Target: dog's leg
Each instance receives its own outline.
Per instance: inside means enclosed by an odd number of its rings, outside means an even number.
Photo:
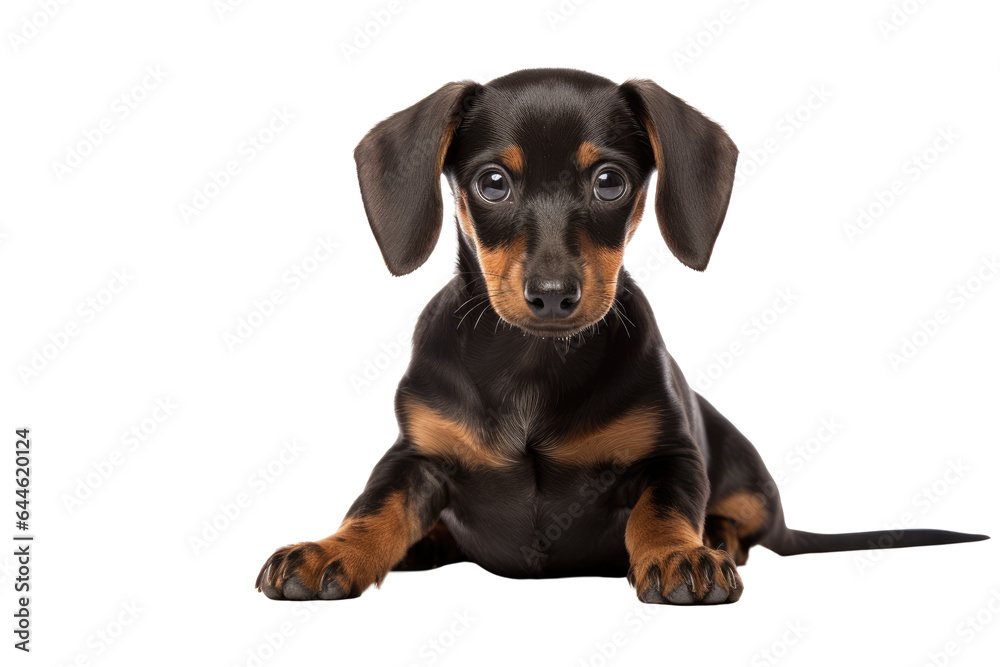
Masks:
[[[427,570],[458,562],[465,562],[467,558],[460,548],[444,523],[439,519],[421,540],[410,547],[404,559],[394,566],[392,570],[406,571]]]
[[[707,471],[711,489],[705,525],[705,545],[723,548],[731,554],[738,566],[746,564],[750,548],[764,540],[784,523],[778,487],[755,448],[745,436],[704,398],[697,396],[705,427],[711,465]]]
[[[355,598],[372,584],[380,584],[385,575],[407,555],[408,549],[428,533],[444,506],[446,494],[441,471],[429,461],[412,453],[406,446],[397,446],[386,455],[375,468],[363,493],[355,502],[336,533],[319,541],[294,544],[279,549],[266,561],[257,579],[257,587],[270,598],[292,600]]]
[[[747,559],[747,550],[744,546],[740,536],[740,525],[733,519],[727,516],[716,515],[711,513],[706,518],[703,537],[704,544],[708,547],[724,550],[732,556],[737,566],[745,565]]]
[[[678,475],[671,475],[671,480],[660,480],[645,490],[632,510],[626,526],[625,540],[630,559],[629,580],[642,601],[652,603],[685,604],[711,604],[734,602],[740,598],[743,586],[732,557],[725,551],[706,547],[702,541],[703,507],[700,503],[701,491],[685,497],[679,496]]]
[[[768,507],[777,507],[780,517],[780,503],[775,490],[774,497],[768,497],[764,492],[745,490],[731,493],[720,499],[710,500],[705,525],[705,544],[726,550],[732,556],[739,567],[746,564],[750,547],[757,544],[773,523],[774,514],[769,511]]]

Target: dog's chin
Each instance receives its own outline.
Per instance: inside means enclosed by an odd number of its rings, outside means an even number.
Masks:
[[[588,321],[560,324],[554,321],[537,318],[530,321],[507,322],[526,334],[535,337],[545,339],[557,339],[570,338],[594,326],[595,322]]]

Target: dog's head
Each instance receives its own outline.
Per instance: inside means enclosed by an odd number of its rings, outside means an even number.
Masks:
[[[448,84],[413,106],[377,124],[362,140],[355,151],[362,196],[369,221],[389,270],[396,275],[407,274],[426,262],[440,234],[443,212],[439,178],[443,172],[451,185],[464,242],[474,251],[493,308],[506,321],[533,335],[569,336],[599,321],[613,307],[624,250],[642,215],[648,183],[654,168],[658,174],[654,208],[662,235],[674,255],[688,267],[704,270],[727,211],[738,151],[721,127],[651,81],[635,80],[619,85],[601,77],[571,69],[522,70],[482,85],[469,82]]]

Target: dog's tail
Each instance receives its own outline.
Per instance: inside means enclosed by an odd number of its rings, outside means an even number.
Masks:
[[[898,548],[949,544],[979,541],[989,539],[987,535],[971,534],[940,530],[923,529],[893,530],[831,534],[812,533],[788,528],[780,524],[760,544],[782,556],[787,556],[811,553],[820,553]]]

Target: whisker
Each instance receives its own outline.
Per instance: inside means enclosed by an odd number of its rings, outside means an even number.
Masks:
[[[624,323],[629,320],[623,314],[614,300],[612,303],[612,309],[615,313],[622,325],[628,337],[631,338],[630,333],[627,324]]]
[[[456,330],[459,329],[462,323],[467,316],[474,310],[475,306],[473,306],[468,309],[465,315],[463,315],[458,324],[456,327]],[[488,298],[486,299],[487,303],[488,303]]]
[[[479,322],[482,318],[485,313],[489,308],[489,303],[487,300],[487,302],[478,318],[477,319],[475,324],[474,325],[473,330],[477,327]]]
[[[478,277],[473,279],[469,279],[467,285],[472,285],[480,281],[485,281],[487,277],[488,276],[480,276]]]
[[[467,272],[469,271],[464,272],[458,271],[460,272],[456,272],[456,275],[490,275],[500,277],[502,277],[501,274],[497,274],[492,272],[483,271]]]
[[[620,308],[618,309],[620,310],[619,315],[622,317],[630,324],[634,327],[637,326],[625,315],[624,314],[624,307],[619,304]]]
[[[452,314],[457,314],[459,310],[471,301],[478,298],[489,298],[485,295],[478,294],[472,296],[457,308]]]

